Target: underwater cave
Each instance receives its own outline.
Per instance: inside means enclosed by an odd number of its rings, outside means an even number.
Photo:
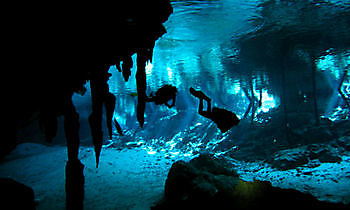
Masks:
[[[0,167],[1,205],[10,205],[12,209],[160,209],[203,208],[220,209],[229,206],[233,209],[251,209],[265,207],[277,208],[281,205],[316,208],[349,208],[350,198],[350,1],[346,0],[246,0],[165,0],[157,2],[117,3],[113,5],[63,5],[41,9],[35,5],[23,5],[15,11],[19,16],[11,28],[11,52],[15,51],[11,62],[9,86],[4,88],[4,136],[1,142]],[[177,87],[170,91],[164,87]]]

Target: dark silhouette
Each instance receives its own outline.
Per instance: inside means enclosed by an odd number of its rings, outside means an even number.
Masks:
[[[137,108],[137,119],[140,124],[142,128],[144,124],[144,117],[146,98],[146,89],[147,85],[145,67],[146,62],[150,59],[147,54],[147,49],[142,48],[137,51],[137,64],[136,81],[138,97]]]
[[[220,108],[215,107],[211,108],[211,99],[207,96],[201,91],[198,91],[194,90],[191,86],[190,91],[190,93],[194,96],[200,99],[199,108],[198,110],[199,114],[215,122],[220,130],[224,133],[226,132],[234,126],[239,124],[240,121],[237,116],[233,112]],[[205,112],[203,109],[203,100],[207,100],[207,109]]]
[[[124,136],[123,132],[121,127],[115,118],[114,117],[114,121],[113,119],[116,128],[118,132],[121,136]]]
[[[96,162],[96,167],[98,167],[99,161],[99,157],[101,152],[103,139],[102,126],[101,124],[102,120],[102,111],[103,105],[105,105],[106,111],[107,124],[110,140],[112,137],[112,119],[115,106],[115,101],[116,99],[114,95],[109,92],[109,87],[107,83],[108,80],[111,75],[112,74],[108,73],[109,66],[105,66],[104,71],[98,71],[92,72],[93,79],[90,80],[91,87],[92,107],[92,113],[89,118],[90,125],[92,134],[92,138],[95,150]]]
[[[84,193],[84,186],[85,180],[83,170],[84,170],[84,166],[80,161],[79,159],[76,159],[72,160],[68,160],[67,164],[66,165],[66,178],[65,182],[66,200],[66,209],[69,210],[83,210]]]
[[[131,69],[133,65],[133,61],[131,55],[128,55],[124,57],[120,60],[123,61],[122,68],[120,68],[120,65],[116,65],[117,68],[119,72],[122,72],[125,82],[126,80],[127,82],[131,74],[130,68]]]
[[[258,103],[258,107],[261,108],[262,104],[262,89],[260,89],[260,98]]]
[[[84,11],[73,5],[60,7],[57,11],[64,11],[64,19],[61,13],[53,12],[47,13],[42,10],[28,7],[26,11],[22,12],[16,24],[16,30],[8,30],[21,36],[16,39],[16,46],[11,46],[15,51],[9,49],[10,61],[12,68],[7,77],[15,82],[9,82],[3,97],[5,106],[3,119],[6,123],[3,135],[8,137],[0,144],[0,159],[8,154],[21,140],[17,138],[18,132],[28,124],[38,120],[48,142],[52,142],[57,133],[57,117],[64,115],[64,131],[66,136],[68,152],[68,161],[66,167],[66,209],[83,209],[84,189],[84,166],[78,159],[80,142],[79,135],[79,116],[72,101],[72,96],[74,92],[83,94],[85,82],[90,81],[92,105],[92,112],[89,119],[93,144],[95,148],[96,162],[97,168],[103,140],[102,124],[103,106],[105,106],[108,131],[108,136],[112,136],[113,115],[116,97],[109,91],[108,80],[110,75],[108,71],[111,65],[117,65],[118,70],[122,71],[124,79],[128,81],[133,63],[131,56],[137,53],[137,71],[136,75],[138,96],[137,116],[141,126],[143,125],[147,83],[145,71],[145,63],[152,58],[153,49],[155,41],[166,32],[163,24],[172,12],[172,7],[169,0],[155,2],[130,2],[124,1],[116,7],[111,5],[84,4]],[[38,17],[45,16],[45,22],[31,15],[27,11],[35,12]],[[29,33],[17,33],[26,30],[30,27],[33,31]],[[115,126],[120,134],[121,128],[114,119]],[[96,11],[91,13],[85,11]],[[38,49],[34,53],[33,49]]]
[[[155,94],[154,96],[152,92],[151,95],[151,97],[149,97],[145,100],[148,102],[153,102],[157,105],[160,105],[165,104],[167,107],[172,108],[174,105],[175,107],[177,89],[176,87],[169,85],[165,85],[158,89]],[[170,106],[168,102],[171,100],[172,100],[172,104]]]
[[[10,178],[0,178],[0,201],[2,209],[18,209],[35,210],[36,208],[36,204],[34,198],[34,193],[33,189],[29,187]]]

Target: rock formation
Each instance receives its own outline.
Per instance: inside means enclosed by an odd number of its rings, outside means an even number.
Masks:
[[[108,70],[111,65],[117,65],[127,81],[130,74],[130,69],[132,65],[131,56],[137,52],[137,71],[136,75],[138,96],[137,114],[139,123],[143,126],[144,121],[146,81],[145,66],[146,61],[151,60],[155,41],[167,31],[162,25],[173,11],[169,0],[153,2],[140,1],[140,2],[121,1],[105,5],[94,2],[87,2],[80,4],[40,5],[33,3],[15,5],[18,16],[11,24],[16,27],[9,27],[11,35],[5,38],[12,44],[7,51],[11,54],[9,73],[7,77],[12,80],[5,94],[6,102],[5,113],[6,133],[9,138],[3,141],[1,147],[1,157],[16,146],[16,130],[35,119],[39,118],[41,126],[49,143],[57,134],[57,117],[63,115],[68,151],[68,161],[66,169],[66,184],[75,182],[77,187],[83,188],[83,166],[78,159],[79,147],[79,116],[72,101],[72,96],[75,91],[82,94],[86,91],[84,85],[89,80],[92,94],[92,112],[89,118],[96,158],[96,167],[98,166],[100,153],[102,147],[103,135],[101,126],[103,105],[106,109],[108,134],[112,136],[112,118],[115,106],[115,96],[111,94],[107,83],[109,76]],[[79,209],[83,206],[70,206],[72,200],[81,200],[83,197],[79,190],[66,187],[67,195],[67,205],[68,209]],[[118,65],[123,61],[122,68]],[[71,190],[75,192],[67,192]]]
[[[292,209],[302,208],[319,209],[346,209],[348,206],[320,201],[311,195],[302,193],[296,190],[290,189],[282,189],[277,187],[273,187],[270,182],[257,180],[250,182],[241,180],[235,171],[230,169],[229,165],[222,159],[213,158],[209,155],[200,155],[200,156],[188,162],[180,161],[174,163],[170,170],[166,181],[164,199],[157,205],[152,208],[156,210],[163,209],[260,209],[264,208],[273,209],[281,209],[285,208]]]

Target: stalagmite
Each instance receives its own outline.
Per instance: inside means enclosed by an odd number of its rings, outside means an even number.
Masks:
[[[64,107],[64,127],[67,141],[68,159],[65,172],[66,178],[65,182],[66,200],[66,209],[71,210],[83,210],[84,190],[84,184],[85,180],[83,172],[84,166],[78,158],[80,138],[79,140],[79,116],[75,109],[70,96],[70,99],[66,99]]]

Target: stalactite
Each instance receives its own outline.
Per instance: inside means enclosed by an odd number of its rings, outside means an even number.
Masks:
[[[166,30],[161,24],[166,21],[172,12],[172,8],[169,0],[157,2],[149,2],[145,1],[124,3],[118,6],[117,13],[113,6],[105,7],[104,14],[96,16],[93,24],[87,16],[92,16],[84,11],[94,11],[99,7],[93,7],[89,9],[73,11],[74,16],[66,12],[65,19],[60,20],[60,24],[49,24],[65,35],[58,38],[48,35],[46,40],[33,38],[39,50],[44,53],[40,54],[40,63],[22,62],[33,67],[38,71],[26,70],[17,81],[22,90],[27,88],[28,95],[15,93],[13,106],[10,113],[16,113],[14,127],[22,121],[26,121],[34,115],[39,114],[41,125],[48,141],[53,139],[57,131],[57,116],[64,115],[64,126],[68,150],[68,161],[66,167],[66,209],[83,209],[84,189],[84,166],[78,158],[79,150],[79,116],[72,102],[73,91],[84,93],[84,83],[90,79],[92,106],[92,112],[89,119],[96,159],[96,167],[98,167],[103,140],[102,125],[102,109],[105,105],[109,139],[112,138],[112,128],[116,97],[109,92],[109,88],[107,82],[110,75],[108,71],[110,65],[116,64],[120,71],[120,61],[123,61],[123,76],[126,82],[130,78],[133,62],[131,57],[134,53],[138,54],[138,63],[137,82],[139,99],[138,116],[141,125],[143,125],[143,116],[145,107],[146,85],[145,64],[147,60],[151,60],[154,43]],[[36,56],[31,57],[29,53],[20,59],[25,61],[38,60]],[[28,111],[22,111],[23,101],[31,101]],[[12,143],[7,146],[4,142],[2,146],[6,146],[5,150],[1,147],[0,154],[7,153],[8,148],[12,147]],[[115,118],[114,123],[118,132],[122,135],[122,130]],[[38,27],[35,33],[41,34],[42,31]],[[75,39],[81,35],[85,39]],[[15,134],[11,139],[15,144]],[[27,115],[22,116],[21,112]],[[120,7],[123,11],[119,12]]]
[[[122,69],[123,76],[125,81],[128,81],[129,78],[131,74],[130,68],[131,69],[133,65],[133,61],[131,55],[126,56],[123,60]]]
[[[251,109],[252,105],[252,100],[250,96],[249,95],[248,91],[243,87],[242,88],[245,94],[249,101],[249,104],[245,113],[243,117],[243,119],[246,119]]]
[[[68,161],[73,160],[77,160],[78,158],[80,140],[79,137],[79,116],[75,109],[75,108],[71,100],[71,98],[66,105],[64,112],[64,126],[67,143],[68,157]]]
[[[93,139],[93,143],[95,151],[96,163],[97,168],[99,164],[99,159],[102,147],[103,140],[102,125],[102,107],[104,103],[106,110],[107,126],[109,130],[109,137],[112,138],[112,119],[115,106],[115,96],[109,92],[109,88],[107,82],[110,75],[108,72],[109,66],[105,66],[103,73],[99,72],[93,72],[90,82],[91,87],[92,109],[92,113],[89,118],[90,125]]]
[[[72,94],[70,94],[70,97],[65,99],[63,110],[64,114],[64,126],[67,142],[68,157],[68,161],[66,165],[66,169],[65,173],[66,177],[65,187],[66,195],[66,209],[71,210],[83,210],[84,190],[84,173],[83,175],[84,166],[78,158],[80,140],[79,139],[79,116],[75,109],[71,98]]]
[[[143,49],[142,49],[137,52],[137,71],[136,75],[137,87],[138,96],[137,111],[137,117],[139,123],[142,128],[144,124],[145,100],[146,100],[146,79],[145,66],[147,58]]]
[[[96,167],[98,167],[99,159],[100,154],[102,146],[102,129],[101,125],[102,121],[102,102],[98,100],[98,98],[94,90],[96,89],[93,80],[91,80],[90,85],[91,83],[92,101],[93,112],[89,117],[89,122],[92,134],[93,143],[95,152],[96,162]]]

